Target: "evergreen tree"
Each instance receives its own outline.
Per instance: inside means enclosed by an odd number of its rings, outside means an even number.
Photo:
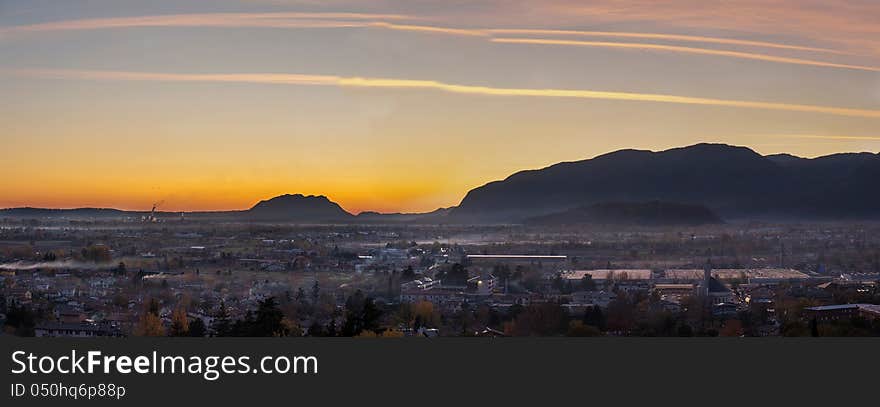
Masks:
[[[170,329],[169,335],[178,337],[185,336],[189,336],[189,323],[186,311],[183,307],[179,307],[173,311],[172,318],[172,323]]]
[[[363,329],[373,331],[379,329],[379,324],[381,316],[381,312],[376,305],[372,298],[366,298],[363,309],[364,309],[363,320]]]
[[[309,328],[308,333],[309,336],[317,337],[321,337],[326,336],[326,333],[323,326],[316,320],[315,320]]]
[[[14,328],[15,335],[20,336],[34,336],[35,321],[36,317],[29,307],[23,306],[19,306],[14,300],[8,308],[6,316],[7,318],[5,323],[6,325]]]
[[[195,318],[189,325],[188,335],[191,337],[204,337],[206,333],[206,327],[203,320],[200,318]]]
[[[312,287],[311,298],[312,296],[312,304],[317,304],[320,297],[320,289],[318,280],[316,279]]]
[[[287,336],[290,332],[289,328],[283,324],[284,316],[274,297],[271,297],[259,302],[257,311],[249,332],[250,336],[262,337],[269,336]]]
[[[229,313],[224,301],[221,301],[219,309],[212,324],[212,328],[216,336],[222,337],[225,336],[230,336],[232,332],[232,327],[229,320]]]
[[[334,337],[338,335],[337,330],[335,318],[332,318],[329,323],[327,327],[326,333],[328,337]]]
[[[597,306],[592,306],[587,308],[584,315],[583,319],[583,323],[587,325],[595,327],[603,331],[605,327],[605,317],[602,312],[601,308]]]
[[[116,269],[114,270],[115,274],[120,275],[124,275],[126,272],[126,266],[124,262],[119,262]]]
[[[402,275],[402,279],[405,281],[409,281],[415,279],[415,273],[412,267],[413,266],[408,266],[403,270]]]
[[[345,320],[342,329],[342,336],[355,336],[361,333],[363,329],[363,312],[364,298],[363,294],[359,289],[355,293],[346,300],[345,309]]]
[[[301,287],[299,287],[296,294],[294,298],[300,305],[304,304],[306,300],[306,295],[304,289]]]
[[[148,312],[158,317],[159,316],[160,308],[158,301],[155,298],[151,298],[149,304],[148,308]]]
[[[354,294],[347,299],[345,307],[345,321],[342,328],[342,336],[356,336],[365,331],[378,331],[380,318],[382,313],[376,305],[372,298],[367,297],[358,289]]]

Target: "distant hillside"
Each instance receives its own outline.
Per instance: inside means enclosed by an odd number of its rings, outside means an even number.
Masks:
[[[704,206],[655,201],[640,203],[601,203],[578,207],[557,213],[526,219],[525,224],[539,226],[582,225],[586,224],[597,225],[665,226],[698,225],[722,223],[721,219],[709,209]]]
[[[355,216],[347,212],[336,203],[323,196],[305,196],[301,194],[288,194],[261,201],[249,209],[237,211],[207,211],[185,212],[181,218],[181,212],[156,212],[156,217],[162,221],[184,219],[193,220],[229,222],[291,222],[314,223],[330,222],[347,223],[440,223],[452,208],[441,208],[427,213],[391,213],[363,212]],[[57,209],[29,208],[18,208],[0,209],[0,217],[26,219],[55,218],[85,219],[140,218],[151,213],[143,211],[126,211],[114,209],[93,208]]]
[[[198,220],[323,223],[380,223],[387,222],[436,223],[517,223],[544,216],[611,202],[661,202],[703,206],[724,219],[779,220],[880,220],[880,153],[846,153],[808,159],[786,154],[763,156],[747,148],[718,144],[698,144],[692,146],[657,152],[638,150],[622,150],[581,161],[560,163],[542,169],[521,171],[499,181],[495,181],[469,191],[458,206],[420,214],[364,212],[355,217],[324,196],[285,195],[262,201],[249,210],[218,212],[190,212],[184,218]],[[53,217],[86,218],[140,217],[149,213],[89,208],[65,209],[14,208],[0,210],[0,217],[36,218]],[[158,212],[159,219],[180,218],[179,213]],[[576,216],[576,211],[565,216]]]
[[[621,150],[583,161],[559,163],[543,169],[518,172],[501,181],[492,182],[470,191],[449,216],[459,222],[513,222],[603,202],[635,202],[660,201],[704,205],[724,218],[800,219],[880,219],[880,188],[876,187],[880,174],[880,155],[868,153],[834,155],[812,159],[805,159],[787,155],[763,156],[747,148],[716,144],[698,144],[693,146],[657,152],[634,150]]]
[[[382,213],[371,211],[360,212],[355,218],[356,222],[371,223],[381,223],[390,222],[395,223],[399,222],[404,223],[408,222],[413,223],[443,223],[443,220],[451,210],[453,208],[440,208],[433,211],[424,213]]]
[[[355,217],[343,209],[336,203],[331,201],[325,196],[304,195],[300,194],[291,195],[287,194],[261,201],[250,209],[241,213],[240,217],[246,220],[257,221],[292,221],[315,222],[350,221]]]

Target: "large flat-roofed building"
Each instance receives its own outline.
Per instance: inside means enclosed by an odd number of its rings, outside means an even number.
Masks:
[[[417,303],[415,302],[426,301],[436,304],[442,305],[451,302],[460,302],[464,300],[465,296],[463,292],[459,290],[454,290],[435,288],[436,289],[425,290],[421,289],[405,290],[401,292],[400,298],[402,302]]]
[[[811,278],[806,274],[793,269],[773,268],[759,269],[761,268],[725,269],[713,268],[711,272],[713,277],[723,280],[744,280],[743,283],[757,283],[770,284],[793,280],[803,280]],[[668,269],[663,274],[663,280],[671,282],[695,281],[704,279],[704,271],[701,269]]]
[[[474,295],[485,296],[491,295],[496,290],[497,284],[497,278],[491,274],[486,276],[479,276],[471,277],[467,282],[467,292]]]
[[[401,289],[407,291],[423,290],[427,290],[435,288],[440,286],[441,281],[438,279],[432,279],[428,277],[422,277],[422,278],[403,283],[401,285]]]
[[[566,267],[569,263],[569,257],[564,255],[542,255],[520,254],[469,254],[463,257],[469,262],[476,265],[500,264],[517,265],[532,265],[541,264],[548,267],[561,268]]]
[[[561,273],[561,277],[565,279],[580,281],[588,274],[592,279],[597,281],[612,280],[648,280],[652,279],[652,271],[649,269],[599,269],[595,270],[577,270],[565,271]]]
[[[570,298],[572,304],[585,305],[595,305],[604,308],[608,306],[611,302],[617,298],[616,294],[612,292],[602,291],[578,291],[571,294]]]
[[[662,295],[690,295],[694,294],[696,288],[694,284],[690,283],[668,283],[666,284],[655,284],[653,288],[656,292],[657,291]]]
[[[56,322],[37,325],[34,331],[35,337],[116,337],[123,336],[122,332],[116,327],[102,324],[82,323],[72,323]]]
[[[838,305],[832,305],[812,307],[805,308],[805,312],[808,318],[814,318],[820,321],[830,321],[850,319],[857,316],[869,319],[880,319],[880,305],[872,304],[840,304]]]

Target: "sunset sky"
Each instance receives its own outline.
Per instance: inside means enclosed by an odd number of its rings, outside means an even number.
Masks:
[[[520,170],[587,158],[622,148],[657,150],[703,142],[717,142],[747,146],[763,154],[785,152],[811,157],[839,152],[880,151],[880,1],[746,0],[715,2],[700,0],[518,0],[151,0],[0,0],[0,207],[112,207],[147,211],[154,201],[164,201],[162,210],[218,210],[247,208],[262,199],[286,193],[324,194],[354,214],[361,211],[425,211],[457,204],[468,190]]]

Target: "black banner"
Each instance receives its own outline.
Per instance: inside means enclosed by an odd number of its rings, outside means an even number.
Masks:
[[[94,405],[190,405],[249,405],[267,403],[338,405],[352,403],[390,405],[503,403],[512,405],[609,402],[631,405],[638,403],[702,404],[717,401],[764,404],[772,398],[794,403],[870,398],[876,377],[859,371],[878,364],[877,339],[638,339],[622,338],[582,339],[543,338],[529,339],[325,339],[159,339],[131,338],[123,340],[29,339],[1,337],[5,405],[58,405],[72,403]]]

